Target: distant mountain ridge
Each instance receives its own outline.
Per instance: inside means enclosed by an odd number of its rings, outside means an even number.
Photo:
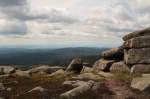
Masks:
[[[78,47],[74,48],[69,48],[51,49],[35,49],[17,48],[1,48],[0,51],[0,64],[3,65],[40,65],[44,64],[55,65],[59,65],[66,66],[72,59],[76,57],[80,57],[86,61],[89,61],[91,63],[97,59],[101,58],[100,57],[100,52],[106,50],[106,48],[99,48],[81,47]],[[93,60],[90,60],[91,59]]]

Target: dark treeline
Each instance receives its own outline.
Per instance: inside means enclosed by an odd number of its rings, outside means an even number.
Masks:
[[[19,49],[15,48],[11,49],[12,48],[6,49],[0,49],[0,64],[3,65],[40,65],[44,64],[55,65],[59,65],[64,66],[68,65],[71,60],[76,57],[80,57],[84,60],[82,61],[89,62],[91,64],[93,64],[93,62],[99,59],[100,59],[100,52],[106,50],[105,48],[93,48],[83,47],[79,47],[77,48],[70,48],[52,49]]]

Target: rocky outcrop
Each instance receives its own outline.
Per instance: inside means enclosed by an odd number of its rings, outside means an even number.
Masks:
[[[133,65],[131,69],[131,74],[139,74],[146,73],[150,73],[150,64],[136,64],[138,65]]]
[[[8,66],[0,66],[0,74],[9,74],[14,73],[16,69],[14,67]]]
[[[16,70],[16,71],[13,75],[12,73],[13,76],[26,77],[28,78],[32,76],[31,75],[29,71]]]
[[[122,60],[121,62],[119,62],[113,63],[111,67],[110,68],[110,72],[115,73],[129,73],[130,71],[129,67],[125,64],[124,63]]]
[[[95,64],[93,66],[93,71],[96,72],[102,71],[106,72],[110,72],[110,67],[112,71],[112,64],[114,64],[113,67],[113,69],[116,65],[114,63],[118,64],[116,62],[122,61],[124,57],[124,53],[122,45],[121,47],[117,48],[113,48],[109,50],[107,50],[103,52],[102,53],[101,55],[102,57],[103,58],[95,62]],[[120,68],[117,69],[121,69],[122,69],[120,65]],[[123,70],[119,70],[121,71]]]
[[[91,88],[92,90],[92,86],[94,85],[94,82],[93,81],[88,81],[88,82],[84,84],[69,91],[60,95],[60,98],[63,99],[77,99],[80,98],[78,96],[90,90]],[[77,97],[78,97],[78,98],[77,98]]]
[[[51,74],[47,75],[49,77],[56,77],[65,76],[65,71],[62,69],[59,70]]]
[[[138,48],[150,48],[150,35],[148,36],[144,36],[132,38],[133,39],[127,40],[126,43],[125,41],[123,45],[125,49]]]
[[[125,49],[125,54],[124,59],[125,63],[129,65],[138,64],[149,64],[150,62],[150,53],[149,55],[150,51],[150,48],[141,48],[139,49]]]
[[[142,36],[146,36],[150,35],[150,26],[149,28],[145,28],[147,29],[137,31],[130,33],[123,37],[123,40],[126,41],[136,37]]]
[[[41,67],[36,67],[29,70],[30,74],[37,73],[45,73],[49,74],[55,72],[60,69],[64,69],[64,67],[56,66],[39,66]]]
[[[113,76],[113,74],[109,72],[107,72],[99,71],[97,74],[105,78],[112,78]]]
[[[149,55],[150,51],[150,28],[148,28],[143,30],[142,30],[131,33],[123,37],[123,41],[124,39],[125,41],[123,45],[124,51],[124,60],[125,64],[130,65],[131,69],[131,74],[138,73],[150,73],[150,65],[149,67],[150,61],[150,53]]]
[[[74,59],[73,59],[71,63],[69,65],[66,70],[66,72],[71,72],[80,73],[83,67],[82,60],[80,58],[76,58]]]
[[[109,70],[111,66],[115,61],[116,60],[107,60],[101,59],[96,62],[95,63],[93,66],[93,71],[97,72],[102,71],[109,71]]]
[[[108,60],[122,60],[123,58],[123,53],[124,55],[123,50],[123,48],[121,47],[119,48],[113,48],[109,50],[102,52],[101,56],[105,59]]]
[[[131,87],[135,89],[137,89],[141,91],[148,90],[146,89],[150,88],[150,74],[149,74],[144,75],[143,73],[142,77],[138,77],[134,78],[133,79],[131,83]]]
[[[102,76],[92,73],[83,73],[85,74],[81,74],[76,77],[74,77],[74,79],[81,80],[91,80],[96,81],[104,79]]]
[[[86,73],[93,72],[93,68],[89,67],[83,66],[83,68],[80,73]]]

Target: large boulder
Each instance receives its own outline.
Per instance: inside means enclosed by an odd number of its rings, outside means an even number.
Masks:
[[[150,89],[150,74],[146,74],[148,75],[142,75],[142,77],[137,77],[133,78],[132,82],[131,83],[131,87],[135,89],[137,89],[141,91],[144,91],[148,89],[149,87]]]
[[[63,99],[79,99],[80,97],[78,96],[84,93],[90,91],[88,90],[92,90],[91,89],[94,84],[94,82],[92,81],[88,81],[88,82],[80,86],[75,88],[60,95],[60,98]]]
[[[84,73],[82,74],[81,74],[76,77],[74,77],[74,79],[83,80],[89,80],[98,81],[104,79],[102,76],[92,73]]]
[[[109,71],[109,70],[111,66],[115,61],[116,60],[109,60],[101,59],[97,61],[96,61],[94,65],[93,66],[93,70],[94,72],[105,71]]]
[[[65,76],[66,73],[65,72],[63,69],[61,69],[51,74],[47,75],[49,77],[56,77]]]
[[[124,42],[123,46],[125,49],[134,48],[146,48],[150,47],[150,36],[142,36],[140,37],[136,37],[129,40],[125,42]]]
[[[129,73],[130,71],[129,67],[125,64],[123,63],[125,62],[120,61],[122,62],[119,62],[113,63],[111,67],[110,68],[110,72],[115,73]]]
[[[31,74],[34,73],[48,73],[49,74],[55,72],[60,69],[64,69],[64,67],[56,66],[39,66],[41,67],[36,67],[29,70],[29,71]]]
[[[74,59],[73,59],[71,63],[69,65],[66,70],[66,72],[71,72],[80,73],[83,67],[82,60],[80,58],[76,58]]]
[[[0,66],[0,74],[9,74],[14,73],[16,69],[14,67],[8,66]]]
[[[88,73],[93,72],[93,68],[89,67],[83,66],[83,68],[80,73]]]
[[[137,65],[133,65],[133,67],[131,69],[131,74],[139,74],[146,73],[150,73],[150,64],[135,64]]]
[[[113,73],[100,71],[96,74],[99,75],[102,77],[107,78],[111,78],[115,75],[111,74]]]
[[[29,71],[16,70],[16,71],[13,75],[12,73],[13,76],[26,77],[28,78],[32,76],[31,75]]]
[[[102,52],[101,56],[105,59],[114,60],[112,59],[118,60],[122,60],[123,58],[124,53],[122,47],[118,48],[115,48]]]
[[[150,35],[150,27],[142,30],[141,30],[133,32],[128,34],[123,37],[123,40],[126,41],[133,38],[137,37],[142,36]]]
[[[150,53],[149,55],[150,51],[150,48],[143,48],[139,49],[130,49],[123,51],[125,52],[124,59],[125,63],[129,65],[130,64],[146,64],[150,63]]]

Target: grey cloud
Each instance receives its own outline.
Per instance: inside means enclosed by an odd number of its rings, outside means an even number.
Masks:
[[[0,0],[0,6],[3,7],[7,7],[20,6],[24,5],[28,2],[25,0]]]
[[[20,22],[21,23],[18,22],[17,24],[7,25],[4,27],[0,29],[0,34],[3,35],[25,35],[26,34],[28,29],[27,28],[25,24]]]
[[[51,11],[44,14],[43,13],[39,14],[38,14],[35,12],[30,12],[30,8],[26,5],[27,6],[20,6],[8,7],[4,8],[0,6],[1,13],[2,12],[5,16],[5,18],[13,19],[17,19],[23,21],[28,21],[32,20],[30,21],[37,20],[46,21],[52,23],[65,23],[72,24],[80,20],[77,20],[79,19],[66,15],[64,15],[62,11],[58,11],[57,9],[51,9]]]
[[[30,8],[27,2],[27,0],[0,0],[0,14],[1,12],[3,16],[0,16],[2,19],[12,21],[18,20],[19,24],[19,25],[14,24],[10,25],[8,24],[3,28],[0,29],[0,35],[25,35],[29,29],[33,27],[27,27],[25,23],[27,21],[40,21],[48,23],[55,23],[62,24],[66,23],[68,24],[72,24],[78,21],[77,19],[70,16],[64,14],[63,12],[56,9],[51,9],[51,11],[46,13],[37,13],[33,11],[32,13],[30,10]],[[61,28],[55,28],[55,30],[61,30]]]

